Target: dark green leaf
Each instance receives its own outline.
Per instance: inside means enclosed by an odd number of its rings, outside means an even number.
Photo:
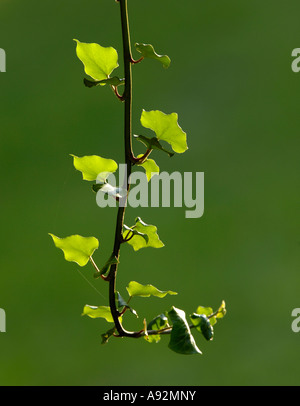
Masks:
[[[138,319],[138,315],[136,311],[128,305],[128,304],[123,298],[118,291],[114,294],[116,295],[117,306],[118,308],[125,307],[130,310],[131,313],[134,314]]]
[[[94,274],[94,278],[98,278],[102,275],[108,274],[112,265],[114,264],[118,264],[119,262],[117,258],[113,255],[111,255],[107,262],[105,264],[100,271],[101,272],[97,272]]]
[[[201,315],[194,313],[190,316],[191,321],[198,331],[202,333],[206,340],[208,340],[208,341],[213,339],[214,331],[209,319],[203,314]]]
[[[142,135],[134,135],[134,136],[137,140],[141,142],[149,149],[153,149],[159,150],[166,153],[170,157],[174,156],[174,153],[167,150],[161,145],[159,141],[156,137],[150,138],[146,137]]]
[[[202,354],[200,350],[197,346],[193,337],[186,319],[185,312],[182,310],[172,307],[171,311],[168,314],[171,321],[173,325],[169,344],[169,348],[177,353],[189,355],[190,354]]]
[[[109,329],[106,333],[101,334],[102,340],[101,344],[106,344],[111,336],[113,335],[115,331],[115,327],[111,328],[113,329]]]
[[[163,313],[158,316],[148,323],[147,330],[160,330],[164,329],[169,326],[167,316]],[[150,334],[152,335],[145,336],[146,341],[150,343],[155,343],[159,342],[161,337],[160,334]]]
[[[97,81],[91,81],[85,78],[84,77],[84,82],[85,86],[90,88],[98,85],[109,84],[109,85],[117,87],[118,86],[124,84],[125,80],[119,78],[115,76],[114,77]]]

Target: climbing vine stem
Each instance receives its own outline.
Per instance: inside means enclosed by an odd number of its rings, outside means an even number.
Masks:
[[[148,323],[143,318],[143,329],[136,331],[128,331],[123,327],[122,318],[128,310],[137,317],[137,311],[131,307],[131,298],[138,296],[163,298],[167,295],[177,295],[173,290],[162,291],[150,284],[144,285],[131,280],[126,288],[129,295],[127,301],[123,299],[116,286],[121,247],[124,243],[130,245],[136,251],[144,247],[159,248],[164,246],[157,233],[157,227],[146,223],[138,216],[135,220],[135,224],[129,227],[124,222],[127,203],[131,185],[130,180],[133,167],[141,167],[145,170],[147,182],[151,180],[152,176],[159,173],[159,168],[154,160],[148,158],[153,151],[160,151],[171,157],[176,153],[181,154],[188,150],[186,134],[179,125],[177,113],[166,114],[158,110],[142,111],[140,122],[144,128],[152,130],[156,135],[151,138],[141,135],[134,135],[135,139],[146,146],[145,152],[136,157],[133,152],[132,143],[132,66],[146,59],[156,59],[167,69],[172,61],[167,55],[158,55],[151,44],[135,43],[135,48],[142,56],[136,60],[132,57],[127,0],[116,0],[120,11],[123,51],[123,60],[124,78],[110,75],[118,66],[118,52],[112,47],[104,47],[95,43],[85,43],[75,39],[77,56],[84,65],[85,72],[90,78],[84,78],[85,87],[92,88],[109,85],[117,98],[124,105],[123,141],[125,165],[126,169],[122,185],[115,187],[108,183],[107,178],[118,170],[118,164],[114,160],[95,155],[79,157],[72,154],[74,168],[80,171],[84,180],[96,182],[92,186],[92,190],[97,193],[107,193],[118,202],[113,249],[111,255],[102,268],[97,265],[93,255],[99,247],[99,240],[94,237],[84,237],[77,234],[62,238],[50,234],[56,247],[64,252],[65,259],[83,267],[90,262],[95,270],[94,277],[109,283],[109,306],[97,306],[85,305],[82,314],[94,318],[104,318],[115,325],[102,335],[102,343],[106,344],[111,336],[135,338],[144,337],[149,343],[158,342],[161,335],[170,335],[169,348],[177,353],[186,354],[202,354],[191,333],[191,329],[199,331],[207,340],[212,340],[214,333],[213,325],[226,314],[225,302],[215,311],[209,307],[198,306],[195,313],[189,314],[189,323],[185,311],[172,306],[171,311],[166,311],[157,316]],[[168,143],[172,150],[166,149],[161,142]],[[123,92],[118,90],[124,86]]]

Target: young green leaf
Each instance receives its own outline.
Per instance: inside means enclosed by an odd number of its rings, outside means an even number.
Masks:
[[[70,154],[73,158],[73,164],[76,170],[81,172],[84,180],[90,181],[97,180],[98,182],[105,183],[108,176],[116,171],[118,167],[117,163],[113,160],[100,157],[95,155],[89,156],[78,157],[72,154]]]
[[[157,233],[157,227],[153,225],[149,225],[143,222],[140,217],[138,217],[134,226],[130,227],[130,228],[148,236],[148,241],[147,243],[145,237],[138,234],[134,235],[131,239],[128,240],[128,244],[132,246],[135,251],[137,251],[142,248],[147,247],[159,248],[164,246]],[[130,236],[131,231],[125,231],[123,236],[125,240]]]
[[[164,329],[169,326],[168,320],[167,316],[163,313],[158,316],[148,323],[147,328],[147,330],[160,330]],[[157,343],[159,342],[161,337],[160,334],[152,334],[144,337],[148,343]]]
[[[77,263],[80,266],[85,266],[94,252],[99,246],[99,241],[94,237],[83,237],[79,235],[75,235],[69,236],[65,238],[60,238],[50,233],[48,234],[51,236],[56,247],[61,249],[63,251],[65,259],[68,261]]]
[[[223,318],[226,314],[227,310],[226,312],[226,305],[224,300],[223,300],[218,310],[216,315],[214,316],[218,319]]]
[[[169,317],[173,325],[169,344],[169,348],[177,353],[189,355],[190,354],[203,354],[197,346],[193,337],[186,319],[185,312],[182,310],[172,307],[171,311],[168,312]]]
[[[178,153],[183,153],[188,149],[186,139],[186,134],[181,128],[178,123],[178,117],[177,113],[166,114],[158,110],[146,112],[148,111],[143,110],[141,117],[141,124],[146,128],[150,129],[155,132],[157,139],[168,142],[171,146],[174,151]]]
[[[142,57],[155,59],[161,62],[164,68],[168,68],[171,62],[170,58],[166,55],[160,55],[155,52],[154,47],[150,44],[136,43],[135,46],[136,50],[140,53],[144,56]]]
[[[196,311],[195,313],[200,315],[204,315],[208,316],[212,314],[213,313],[213,309],[210,307],[198,306]]]
[[[203,314],[201,315],[193,313],[190,317],[191,320],[193,324],[200,333],[202,333],[205,338],[205,339],[209,341],[213,339],[214,333],[213,327],[212,326],[208,317]]]
[[[82,315],[86,315],[90,317],[91,318],[103,318],[108,322],[113,323],[114,321],[111,312],[110,307],[106,306],[95,306],[85,305],[83,310]]]
[[[151,285],[150,284],[144,285],[134,281],[131,281],[127,287],[128,294],[132,297],[136,296],[145,297],[156,296],[154,297],[164,298],[167,294],[172,295],[177,295],[177,292],[170,291],[162,291]]]
[[[93,78],[94,80],[99,81],[103,80],[108,79],[113,70],[119,66],[118,61],[118,56],[117,52],[114,48],[110,47],[103,47],[98,44],[94,43],[84,43],[74,39],[77,43],[76,50],[77,55],[83,64],[86,74]],[[105,85],[105,82],[104,82],[99,85]]]
[[[150,181],[153,176],[159,174],[159,168],[155,161],[152,159],[146,159],[143,163],[139,164],[138,165],[143,167],[145,170],[148,182]],[[140,155],[138,155],[137,158],[139,158],[143,156],[142,154]]]

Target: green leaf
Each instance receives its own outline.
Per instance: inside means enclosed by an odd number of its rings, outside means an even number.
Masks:
[[[153,286],[149,284],[147,285],[143,285],[137,282],[133,281],[131,281],[127,287],[126,289],[131,297],[138,296],[142,297],[146,297],[153,296],[161,298],[165,297],[168,294],[173,295],[177,295],[177,293],[169,290],[170,291],[162,291]]]
[[[143,163],[139,164],[138,165],[143,167],[145,170],[148,182],[150,181],[153,176],[159,174],[159,168],[155,161],[152,159],[146,159]],[[143,156],[143,154],[141,154],[136,157],[139,158]]]
[[[208,340],[208,341],[213,339],[214,331],[212,326],[208,317],[203,314],[201,315],[193,313],[190,317],[191,320],[193,324],[200,333],[202,333],[206,340]]]
[[[162,63],[164,68],[168,68],[171,62],[170,58],[166,55],[160,55],[155,52],[154,47],[150,44],[136,43],[135,46],[136,50],[140,53],[141,53],[143,57],[148,58],[156,59]]]
[[[147,330],[161,330],[169,326],[168,320],[167,316],[163,313],[162,313],[149,322],[147,326]],[[161,337],[160,334],[153,334],[145,336],[144,337],[148,343],[157,343],[159,342]]]
[[[208,307],[198,306],[196,312],[197,314],[209,316],[210,315],[213,313],[213,309],[210,307]]]
[[[199,315],[204,315],[208,317],[210,322],[210,325],[213,326],[217,323],[217,320],[222,318],[225,316],[226,312],[226,308],[225,301],[223,300],[219,308],[216,312],[213,312],[213,308],[209,307],[198,306],[196,311],[195,313]]]
[[[147,234],[142,233],[135,229],[131,228],[124,224],[123,227],[129,232],[127,233],[126,234],[126,238],[124,237],[122,238],[126,239],[124,240],[133,238],[133,236],[138,235],[136,236],[140,236],[145,239],[146,245],[149,241],[149,238]],[[125,237],[125,234],[124,235]]]
[[[125,307],[130,310],[131,313],[134,314],[138,319],[138,315],[136,311],[128,305],[128,304],[123,298],[118,291],[114,294],[116,295],[117,306],[118,308]]]
[[[146,112],[148,111],[143,110],[141,118],[141,124],[146,128],[150,129],[156,133],[156,138],[159,140],[165,141],[169,143],[174,151],[178,153],[183,153],[188,149],[186,139],[186,134],[181,128],[178,123],[178,117],[177,113],[166,114],[158,110]]]
[[[85,78],[84,77],[84,82],[85,86],[90,88],[98,85],[109,84],[109,85],[117,87],[118,86],[124,84],[125,80],[126,79],[121,79],[115,76],[114,77],[97,81],[91,81]]]
[[[102,340],[101,344],[105,344],[108,343],[109,338],[113,335],[115,331],[115,327],[111,328],[113,329],[109,329],[106,333],[101,334]]]
[[[173,324],[169,345],[169,348],[177,353],[189,355],[190,354],[203,354],[197,346],[193,337],[186,319],[185,312],[182,310],[172,307],[171,311],[168,313],[169,317]]]
[[[117,52],[114,48],[110,47],[103,47],[98,44],[94,43],[84,43],[75,39],[73,40],[77,42],[76,51],[78,57],[81,61],[83,63],[86,74],[88,75],[97,81],[108,79],[113,70],[119,66],[118,61],[118,56]],[[105,85],[104,81],[101,85]]]
[[[83,310],[82,315],[86,315],[93,319],[96,318],[103,318],[108,322],[113,323],[114,321],[111,312],[110,307],[106,306],[95,306],[85,305]]]
[[[117,258],[112,254],[108,260],[105,264],[100,271],[101,272],[97,272],[94,274],[94,278],[98,279],[101,275],[108,274],[112,265],[114,264],[118,264],[119,262]]]
[[[160,248],[164,246],[157,233],[157,228],[153,225],[149,225],[143,222],[140,217],[138,217],[134,226],[130,227],[130,228],[148,236],[148,241],[147,243],[145,237],[138,234],[135,235],[127,242],[132,246],[135,251],[137,251],[142,248],[147,247]],[[124,234],[124,239],[126,239],[131,231],[127,230]]]
[[[75,168],[82,173],[83,179],[89,181],[97,180],[98,182],[105,183],[107,178],[110,173],[114,173],[118,167],[117,163],[113,160],[100,157],[95,155],[89,156],[78,157],[72,154],[70,154],[73,158],[73,163]]]
[[[94,237],[83,237],[79,235],[75,235],[69,236],[65,238],[60,238],[50,233],[48,234],[51,236],[56,247],[61,249],[63,251],[65,259],[68,261],[75,262],[81,266],[85,266],[94,252],[99,246],[99,241]]]
[[[149,149],[153,149],[160,150],[168,154],[170,158],[171,157],[174,156],[174,153],[169,151],[162,147],[162,146],[156,137],[149,138],[142,135],[134,135],[134,136],[137,140],[141,142]]]
[[[224,300],[223,300],[219,308],[215,317],[218,319],[219,319],[223,318],[226,314],[227,310],[226,312],[226,305]]]

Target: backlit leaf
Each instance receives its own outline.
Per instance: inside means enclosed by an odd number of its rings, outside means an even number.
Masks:
[[[134,226],[130,227],[131,229],[136,230],[140,233],[148,235],[148,241],[147,243],[145,237],[137,234],[132,237],[128,242],[133,248],[136,251],[142,248],[147,247],[160,248],[164,246],[157,233],[157,227],[153,225],[149,225],[143,222],[140,217],[138,217]],[[124,240],[130,235],[131,231],[128,230],[124,232]]]
[[[146,159],[143,163],[139,164],[138,165],[143,167],[145,170],[148,182],[150,181],[153,176],[159,174],[159,168],[155,161],[152,159]],[[143,156],[142,154],[140,155],[138,155],[137,158],[139,158]]]
[[[186,139],[186,134],[181,128],[178,123],[178,117],[177,113],[166,114],[158,110],[154,111],[148,111],[143,110],[141,117],[141,124],[146,128],[148,128],[155,132],[157,139],[168,142],[171,146],[174,151],[178,153],[183,153],[188,149]]]
[[[208,307],[198,306],[196,312],[194,312],[201,315],[205,315],[208,316],[212,314],[213,313],[213,309],[210,307]]]
[[[154,47],[150,44],[136,43],[135,46],[136,50],[140,53],[141,53],[143,57],[148,58],[156,59],[162,63],[164,68],[168,68],[171,62],[170,58],[166,55],[160,55],[155,52]]]
[[[111,322],[112,324],[114,321],[111,312],[110,307],[106,306],[95,306],[85,305],[83,310],[82,315],[86,315],[90,317],[91,318],[104,318],[107,322]]]
[[[172,308],[168,315],[173,325],[169,344],[169,348],[174,351],[181,354],[202,354],[200,350],[197,346],[193,337],[186,319],[185,312],[182,310],[172,307]]]
[[[169,290],[170,291],[162,291],[151,285],[150,284],[144,285],[134,281],[131,281],[127,287],[128,288],[126,288],[130,296],[135,296],[146,297],[153,296],[161,298],[165,297],[168,294],[173,295],[177,295],[177,293]]]
[[[218,319],[223,318],[226,314],[226,305],[224,300],[223,300],[219,308],[215,317]]]
[[[99,156],[94,155],[88,156],[78,157],[72,154],[71,155],[73,158],[73,163],[75,168],[82,173],[83,179],[89,181],[97,180],[99,182],[104,183],[111,172],[113,173],[117,170],[118,166],[114,160],[110,159],[103,158]]]
[[[98,44],[94,43],[84,43],[79,41],[75,39],[76,43],[76,54],[83,64],[86,74],[93,78],[94,80],[99,81],[103,80],[108,79],[113,70],[118,67],[118,56],[117,52],[114,48],[110,47],[103,47]],[[101,85],[105,85],[104,81]]]
[[[56,247],[61,249],[63,251],[65,259],[68,261],[75,262],[81,266],[85,266],[94,252],[99,246],[99,241],[94,237],[83,237],[79,235],[75,235],[69,236],[65,238],[60,238],[50,233],[48,234],[51,236]]]

